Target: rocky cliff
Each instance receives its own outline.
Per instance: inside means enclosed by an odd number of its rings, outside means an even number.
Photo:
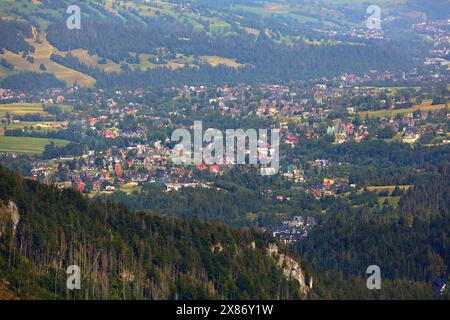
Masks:
[[[20,220],[20,215],[17,206],[13,201],[10,201],[6,203],[0,203],[0,238],[5,234],[7,226],[11,221],[13,230],[13,234],[15,234],[18,225]]]
[[[305,295],[308,293],[309,289],[312,289],[312,278],[308,286],[306,283],[305,276],[302,270],[300,263],[294,259],[284,254],[279,252],[278,246],[275,244],[270,244],[267,250],[269,255],[275,258],[277,262],[277,265],[281,268],[286,279],[292,279],[296,280],[299,284],[301,293]]]

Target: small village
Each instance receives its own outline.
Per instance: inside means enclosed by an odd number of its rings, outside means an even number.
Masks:
[[[292,220],[288,220],[282,221],[282,225],[273,227],[270,231],[273,238],[275,238],[281,242],[288,244],[291,244],[301,240],[303,238],[307,237],[311,231],[317,224],[317,223],[314,217],[307,217],[306,220],[301,216],[294,216]]]

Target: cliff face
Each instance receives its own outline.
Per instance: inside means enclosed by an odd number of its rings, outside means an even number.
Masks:
[[[0,301],[3,300],[17,300],[18,298],[8,287],[9,283],[5,282],[3,282],[0,278]]]
[[[5,204],[4,203],[0,203],[0,239],[5,233],[9,222],[12,222],[13,234],[15,234],[18,225],[20,221],[20,217],[19,212],[17,206],[13,201],[10,201]]]
[[[288,256],[282,253],[279,253],[278,246],[275,244],[270,244],[267,250],[269,255],[275,258],[278,266],[282,269],[284,277],[287,279],[292,279],[296,280],[299,284],[301,293],[304,295],[308,293],[308,290],[312,288],[312,281],[310,281],[309,287],[306,283],[305,277],[301,267],[300,263]]]

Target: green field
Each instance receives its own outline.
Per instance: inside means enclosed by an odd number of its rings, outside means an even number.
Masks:
[[[142,187],[137,184],[133,183],[129,183],[125,184],[121,184],[120,187],[120,191],[124,192],[128,194],[130,194],[135,191],[139,191],[138,192],[142,190]]]
[[[67,128],[67,122],[50,122],[22,121],[18,123],[4,124],[0,124],[0,136],[4,135],[5,130],[27,129],[28,132],[32,131],[39,132],[45,132],[52,131],[63,130]]]
[[[55,106],[59,107],[62,111],[67,112],[71,112],[73,111],[73,107],[72,105],[64,104],[56,104]]]
[[[359,113],[360,116],[364,118],[367,116],[370,118],[379,118],[384,117],[389,118],[396,115],[401,114],[405,114],[414,112],[419,110],[423,112],[426,112],[434,110],[438,110],[448,108],[446,104],[431,105],[431,101],[427,101],[422,104],[413,106],[409,108],[401,109],[378,110],[376,111],[368,111]]]
[[[11,152],[23,154],[41,154],[44,150],[46,145],[48,145],[52,140],[56,146],[62,146],[66,145],[70,142],[66,140],[54,139],[38,138],[24,137],[20,137],[0,136],[0,152]]]
[[[371,186],[367,187],[367,190],[372,192],[376,192],[378,193],[383,191],[391,193],[396,189],[394,188],[398,187],[400,190],[405,191],[409,190],[412,186],[413,185],[393,185],[391,186]]]
[[[6,124],[1,124],[0,129],[18,129],[29,128],[30,130],[41,131],[51,131],[62,130],[66,128],[67,128],[68,122],[58,121],[53,122],[37,121],[20,121],[22,122]]]
[[[49,117],[49,114],[43,110],[42,105],[35,103],[12,103],[10,104],[0,104],[0,116],[5,116],[7,112],[8,114],[20,116],[27,114],[41,114]],[[55,106],[59,108],[65,112],[70,112],[74,109],[72,105],[64,104],[55,105]]]
[[[16,71],[29,72],[36,72],[41,73],[40,66],[42,63],[45,67],[47,72],[55,75],[59,79],[66,82],[67,85],[71,86],[76,82],[83,86],[91,87],[95,85],[96,80],[90,76],[82,73],[73,69],[68,68],[55,62],[50,59],[51,54],[60,53],[56,48],[49,44],[46,38],[45,32],[41,32],[38,37],[26,39],[27,43],[34,48],[33,58],[35,59],[34,63],[30,63],[19,54],[6,50],[0,55],[0,58],[4,59],[13,65],[14,65]]]
[[[7,112],[13,115],[36,114],[41,113],[41,114],[45,113],[43,110],[42,106],[38,104],[22,103],[11,103],[13,104],[8,104],[0,105],[0,116],[4,116]]]
[[[387,200],[389,204],[393,206],[397,206],[399,202],[401,197],[399,196],[397,197],[380,197],[378,198],[379,204],[382,204]]]

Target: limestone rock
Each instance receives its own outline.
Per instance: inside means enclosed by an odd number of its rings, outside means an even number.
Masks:
[[[14,201],[10,201],[6,204],[2,203],[0,203],[0,239],[4,233],[5,234],[7,226],[10,221],[12,222],[13,234],[15,234],[18,225],[20,221],[20,215],[17,206]]]

